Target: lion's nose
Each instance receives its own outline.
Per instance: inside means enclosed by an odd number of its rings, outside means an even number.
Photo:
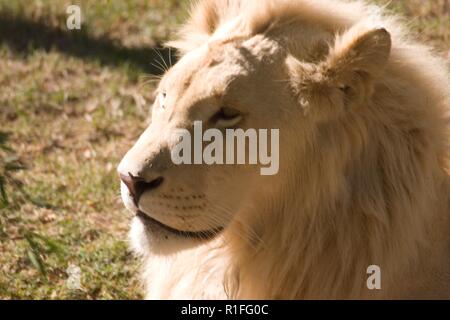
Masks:
[[[149,191],[155,189],[161,185],[164,179],[163,177],[159,177],[149,182],[148,182],[143,178],[137,176],[133,176],[130,172],[128,175],[120,174],[120,178],[127,187],[131,195],[136,206],[138,206],[139,199],[144,192]]]

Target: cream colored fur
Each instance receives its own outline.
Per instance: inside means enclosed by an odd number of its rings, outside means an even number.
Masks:
[[[199,107],[198,97],[206,98],[218,95],[231,95],[235,105],[246,109],[246,126],[280,128],[280,173],[273,177],[260,177],[249,168],[233,169],[186,168],[175,176],[186,185],[191,178],[212,203],[218,203],[229,213],[224,219],[213,205],[202,213],[203,221],[211,217],[228,224],[223,233],[211,241],[171,246],[170,253],[150,248],[155,243],[136,220],[132,232],[133,246],[144,258],[144,277],[149,298],[229,298],[233,299],[390,298],[450,298],[450,189],[448,171],[449,126],[448,122],[449,96],[448,66],[425,47],[413,41],[397,19],[384,14],[382,10],[359,1],[305,0],[203,0],[195,5],[188,23],[183,27],[177,40],[170,43],[182,52],[181,61],[163,78],[161,86],[169,88],[166,108],[172,116],[153,115],[152,129],[148,130],[124,160],[129,167],[148,159],[151,147],[154,155],[169,147],[160,137],[177,118],[177,127],[188,126],[194,118],[207,112],[194,113]],[[382,273],[382,290],[368,290],[366,268],[374,264],[380,266]],[[188,171],[189,178],[182,177]]]

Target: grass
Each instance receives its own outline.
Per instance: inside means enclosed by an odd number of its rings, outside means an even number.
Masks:
[[[159,59],[155,49],[173,34],[175,26],[186,16],[186,1],[148,0],[122,1],[118,0],[88,1],[76,1],[81,7],[83,15],[82,31],[69,31],[65,29],[66,7],[72,1],[58,0],[23,1],[17,0],[0,0],[0,150],[0,299],[134,299],[143,297],[137,278],[139,264],[127,250],[127,232],[130,215],[124,210],[119,197],[119,187],[115,168],[120,159],[147,124],[147,111],[153,100],[153,84],[146,84],[147,76],[160,74],[154,60]],[[387,5],[393,10],[406,16],[411,27],[421,39],[434,45],[445,57],[450,49],[450,18],[448,8],[443,0],[396,0]],[[81,269],[81,287],[76,291],[67,286],[69,275],[67,269],[71,264]],[[160,53],[166,57],[172,53],[162,48]]]

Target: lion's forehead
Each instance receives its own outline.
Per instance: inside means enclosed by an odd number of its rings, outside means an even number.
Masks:
[[[215,49],[211,52],[207,47],[204,51],[194,52],[182,58],[167,77],[162,85],[176,100],[180,99],[189,94],[200,96],[219,95],[226,91],[228,86],[234,79],[248,75],[254,67],[235,49],[227,47],[226,51],[220,52]]]
[[[247,70],[258,69],[258,67],[279,57],[281,52],[283,51],[279,43],[262,35],[257,35],[247,39],[243,39],[239,37],[235,38],[230,38],[218,39],[207,43],[206,64],[212,66],[223,64],[227,67],[234,65],[242,70]]]
[[[217,39],[213,42],[207,44],[187,54],[178,62],[170,76],[167,86],[176,90],[178,95],[182,95],[188,92],[194,92],[198,95],[201,90],[205,95],[212,94],[217,95],[227,90],[230,84],[237,78],[241,79],[257,71],[262,67],[267,65],[279,58],[281,50],[280,45],[274,41],[259,35],[246,40],[238,39]]]

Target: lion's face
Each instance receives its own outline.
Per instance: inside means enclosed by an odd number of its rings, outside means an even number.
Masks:
[[[319,148],[324,149],[329,140],[323,138],[323,127],[331,128],[344,118],[357,111],[371,97],[374,81],[388,62],[391,45],[390,34],[384,29],[372,28],[362,24],[355,26],[336,40],[332,47],[327,47],[331,35],[309,27],[309,31],[295,35],[296,44],[287,49],[282,36],[278,38],[258,33],[247,36],[229,36],[229,28],[221,28],[204,43],[187,52],[175,66],[166,73],[159,85],[157,98],[153,107],[151,124],[124,158],[118,168],[122,181],[122,196],[127,208],[139,214],[134,223],[133,235],[140,235],[135,243],[146,246],[151,242],[161,244],[145,248],[160,251],[166,248],[180,248],[180,242],[189,243],[212,238],[223,231],[236,229],[228,227],[234,222],[250,227],[257,233],[255,224],[263,225],[266,220],[262,215],[285,195],[285,188],[304,188],[301,184],[309,174],[307,170],[316,160],[311,154]],[[192,157],[204,155],[200,150],[216,137],[200,137],[200,142],[195,144],[195,125],[202,122],[201,132],[213,128],[222,132],[229,128],[258,130],[279,129],[278,150],[286,157],[279,157],[279,174],[266,176],[261,175],[260,166],[251,164],[203,164],[175,164],[172,155],[179,145],[179,130],[193,134],[194,139],[189,141]],[[237,22],[228,26],[232,29],[239,24],[239,18]],[[174,239],[178,241],[176,246],[169,245]],[[249,160],[250,148],[244,157]]]
[[[273,184],[274,176],[262,176],[258,165],[243,164],[227,165],[185,164],[175,165],[171,158],[171,153],[178,142],[174,137],[177,130],[186,129],[193,133],[193,121],[201,121],[203,130],[214,128],[223,131],[227,128],[258,129],[279,128],[285,114],[286,105],[280,105],[280,101],[291,102],[280,68],[272,67],[283,58],[276,54],[277,44],[265,39],[253,39],[242,43],[228,42],[211,43],[183,56],[177,64],[167,72],[160,83],[152,112],[151,124],[121,161],[118,170],[122,178],[121,189],[123,201],[128,209],[138,214],[133,227],[146,232],[145,243],[151,238],[161,245],[155,249],[160,249],[169,241],[191,240],[195,242],[215,236],[228,226],[233,219],[239,219],[239,211],[264,195],[265,188]]]

